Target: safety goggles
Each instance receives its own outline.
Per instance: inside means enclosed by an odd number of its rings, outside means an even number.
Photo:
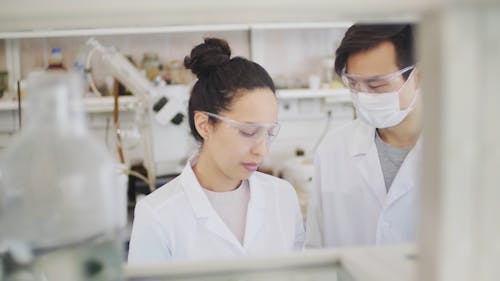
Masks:
[[[400,90],[404,83],[401,83],[400,77],[407,72],[412,70],[416,67],[412,65],[390,74],[381,76],[371,76],[351,74],[346,73],[346,68],[344,67],[341,73],[341,77],[343,82],[351,91],[355,93],[359,92],[378,93],[396,92]]]
[[[268,144],[272,142],[278,134],[280,129],[280,124],[276,123],[265,124],[249,123],[245,123],[236,121],[232,119],[209,112],[201,111],[203,113],[211,117],[219,120],[225,123],[231,127],[237,130],[239,136],[240,136],[247,141],[249,141],[253,144],[259,143],[265,139]]]

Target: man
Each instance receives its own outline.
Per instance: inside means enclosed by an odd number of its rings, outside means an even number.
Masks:
[[[356,24],[349,28],[336,52],[335,70],[350,90],[358,118],[344,127],[331,132],[325,137],[317,151],[315,162],[315,188],[312,192],[308,215],[308,224],[306,238],[306,247],[329,247],[356,246],[410,242],[415,241],[416,231],[417,195],[421,148],[421,96],[419,90],[419,78],[413,46],[413,26],[408,24],[372,25]]]

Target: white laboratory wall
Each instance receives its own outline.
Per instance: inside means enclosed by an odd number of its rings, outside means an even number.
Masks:
[[[338,46],[347,28],[348,27],[339,27],[337,28],[322,28],[305,30],[297,29],[282,29],[274,30],[270,29],[252,30],[252,57],[256,62],[261,63],[272,76],[279,80],[284,78],[293,79],[299,84],[301,83],[306,85],[309,75],[316,75],[321,76],[324,72],[324,62],[329,58],[333,58],[335,50]]]

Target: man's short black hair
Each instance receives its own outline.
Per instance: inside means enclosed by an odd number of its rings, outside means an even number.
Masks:
[[[342,70],[346,65],[349,56],[355,54],[372,49],[384,42],[392,42],[396,51],[396,58],[397,66],[401,69],[407,66],[415,64],[414,39],[414,24],[355,24],[348,29],[340,45],[336,50],[335,71],[340,76]]]

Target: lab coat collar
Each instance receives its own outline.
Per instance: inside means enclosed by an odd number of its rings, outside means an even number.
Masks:
[[[258,237],[259,232],[263,225],[263,219],[266,214],[266,199],[265,192],[267,187],[269,193],[272,187],[265,186],[262,182],[258,181],[258,179],[255,174],[256,172],[248,178],[250,189],[250,199],[247,210],[246,226],[245,231],[244,242],[244,246],[247,250],[250,246]]]
[[[198,155],[193,155],[189,160],[183,170],[181,174],[181,181],[184,191],[195,214],[195,216],[199,218],[204,217],[208,217],[216,211],[212,207],[197,178],[192,168],[192,164],[197,162]]]
[[[353,157],[367,153],[372,145],[374,145],[375,128],[368,125],[359,119],[356,119],[354,122],[355,129],[354,130],[354,135],[352,139],[352,142],[350,146],[350,153],[351,157]]]
[[[351,156],[356,164],[363,179],[380,206],[383,206],[385,200],[387,195],[385,184],[376,147],[374,142],[375,134],[375,128],[368,125],[358,119],[355,122],[355,126],[353,138],[351,140],[350,150]]]
[[[215,211],[210,204],[193,170],[192,165],[198,160],[198,155],[194,155],[189,160],[181,174],[181,181],[188,198],[197,217],[208,217],[211,213]],[[249,210],[251,206],[256,209],[266,209],[266,199],[264,187],[262,185],[255,176],[254,174],[248,178],[250,193]]]
[[[202,187],[197,178],[193,170],[191,165],[197,161],[197,154],[189,160],[181,174],[181,183],[190,204],[197,219],[206,226],[207,229],[232,245],[234,250],[240,252],[244,252],[243,247],[236,237],[230,230],[220,217],[212,206],[206,195],[203,191]]]
[[[421,157],[423,138],[422,133],[418,139],[414,147],[412,148],[403,162],[395,178],[394,179],[388,194],[387,196],[386,205],[388,206],[396,201],[413,188],[419,184],[420,176],[420,171],[422,156]]]
[[[368,153],[368,152],[372,145],[376,145],[374,141],[376,128],[369,125],[364,122],[358,118],[354,121],[355,123],[354,138],[353,136],[352,142],[350,146],[350,154],[352,158],[359,155]],[[421,133],[415,145],[413,151],[416,148],[420,149],[422,145],[423,134]]]
[[[207,219],[206,224],[211,231],[240,248],[244,247],[248,248],[250,243],[255,240],[258,236],[259,231],[263,225],[263,218],[267,204],[265,190],[266,186],[262,184],[254,174],[248,178],[250,193],[250,198],[247,210],[247,214],[245,230],[245,234],[243,246],[241,244],[227,227],[211,205],[198,180],[192,168],[192,164],[196,162],[198,156],[196,155],[189,160],[181,174],[181,183],[196,217],[200,219]]]
[[[257,209],[265,209],[267,204],[266,199],[265,192],[267,191],[263,190],[263,189],[267,188],[261,184],[263,183],[258,181],[255,175],[255,173],[259,173],[257,172],[253,173],[248,179],[250,190],[250,203]],[[268,188],[271,189],[272,187]]]
[[[358,166],[363,177],[366,181],[381,206],[388,206],[397,200],[417,184],[414,175],[420,164],[423,138],[423,134],[421,133],[415,145],[410,151],[401,166],[391,186],[389,194],[387,194],[377,150],[371,146],[375,146],[375,128],[366,124],[358,118],[355,122],[354,136],[350,148],[351,157],[357,158]],[[368,156],[366,158],[360,156]]]
[[[359,119],[356,119],[354,125],[354,133],[350,147],[349,146],[351,156],[357,164],[359,171],[373,195],[381,206],[383,205],[386,198],[386,189],[384,180],[374,140],[375,136],[375,128],[368,125]]]

